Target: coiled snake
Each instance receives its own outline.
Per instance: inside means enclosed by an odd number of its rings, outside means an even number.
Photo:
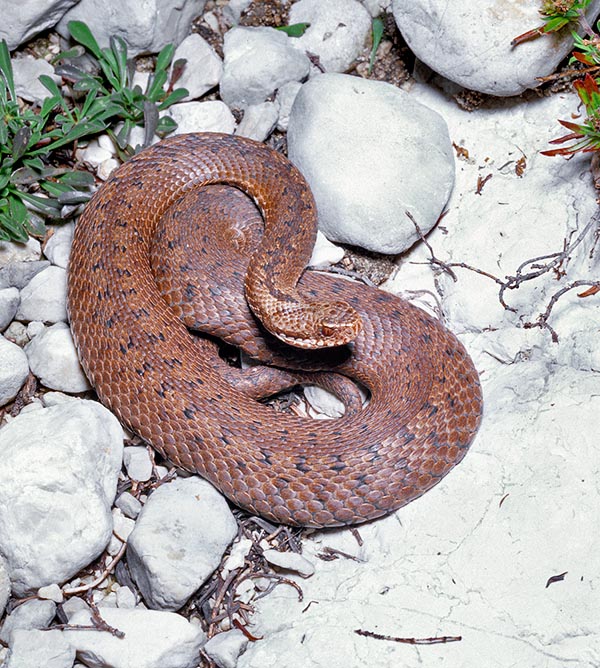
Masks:
[[[209,133],[174,136],[142,152],[120,167],[92,198],[76,227],[70,263],[68,297],[71,326],[82,364],[100,398],[122,421],[175,464],[204,477],[238,505],[277,522],[320,527],[358,523],[387,514],[428,491],[463,458],[479,424],[482,404],[477,372],[461,343],[434,318],[394,295],[344,279],[305,270],[316,234],[316,209],[310,190],[298,170],[281,155],[251,140]],[[318,370],[334,371],[340,396],[351,377],[370,391],[370,402],[362,410],[349,398],[347,414],[337,419],[317,421],[274,410],[256,398],[299,380],[311,382],[302,367],[314,373],[315,382],[328,385]],[[260,369],[235,370],[219,356],[214,335],[246,349],[249,354],[276,367],[262,376]],[[239,190],[254,198],[264,218],[264,234],[249,262],[239,254],[257,234],[251,203]],[[212,219],[202,228],[203,211],[217,206],[217,218],[242,216],[223,232]],[[204,257],[208,263],[194,283],[192,263]],[[208,334],[194,338],[180,317]],[[193,246],[191,259],[177,255],[180,246]],[[215,183],[229,183],[234,189],[201,188]],[[179,231],[169,234],[170,224],[182,220]]]

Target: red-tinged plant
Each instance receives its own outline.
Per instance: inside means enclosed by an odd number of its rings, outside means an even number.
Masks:
[[[569,24],[580,22],[584,17],[583,13],[591,3],[591,0],[546,0],[540,12],[544,21],[543,25],[522,34],[513,39],[511,43],[513,47],[547,33],[557,32]]]

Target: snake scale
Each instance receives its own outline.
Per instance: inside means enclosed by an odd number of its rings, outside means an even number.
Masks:
[[[82,364],[101,400],[133,431],[176,465],[205,477],[238,506],[277,522],[316,527],[356,524],[385,515],[427,492],[463,458],[480,424],[482,401],[478,375],[462,344],[438,321],[402,299],[367,285],[305,270],[316,234],[316,208],[309,188],[299,171],[284,157],[260,143],[215,133],[177,135],[146,149],[121,166],[93,196],[76,226],[69,270],[68,299],[71,328]],[[355,405],[342,418],[316,421],[277,411],[256,399],[267,393],[268,382],[242,379],[259,379],[262,367],[236,371],[219,356],[216,336],[245,349],[249,355],[274,366],[272,374],[300,378],[326,371],[338,376],[341,396],[348,377],[367,388],[371,399],[362,410]],[[234,200],[255,201],[264,219],[264,232],[250,260],[240,255],[252,235],[233,219],[228,232],[218,229],[219,218],[239,215],[228,202],[205,228],[193,222],[226,195],[213,184],[228,184]],[[193,261],[168,253],[182,243],[191,247]],[[210,262],[193,283],[193,263],[204,256]],[[168,236],[169,222],[181,220],[185,231]],[[182,318],[206,333],[200,336],[190,334]],[[232,239],[232,260],[221,246]],[[204,313],[193,311],[192,302],[199,302]],[[208,240],[211,231],[218,237],[215,243]]]

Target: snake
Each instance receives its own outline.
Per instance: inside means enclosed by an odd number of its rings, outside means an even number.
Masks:
[[[82,365],[100,400],[132,431],[175,466],[205,478],[237,506],[273,522],[295,526],[324,527],[353,525],[385,516],[426,493],[463,459],[478,429],[483,405],[479,375],[463,344],[437,318],[394,294],[341,276],[306,269],[319,223],[315,201],[303,174],[281,153],[250,139],[218,133],[194,133],[175,135],[146,148],[121,165],[94,193],[76,225],[68,272],[68,311],[74,342]],[[277,409],[263,398],[295,383],[327,385],[348,404],[341,418],[318,420]],[[236,367],[226,356],[238,347],[256,362],[246,370]],[[358,386],[366,391],[367,401],[356,400]]]

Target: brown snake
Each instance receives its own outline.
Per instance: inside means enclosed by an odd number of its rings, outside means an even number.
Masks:
[[[385,292],[343,279],[304,270],[316,235],[316,210],[310,190],[298,170],[279,154],[254,141],[211,133],[176,136],[145,150],[120,167],[94,195],[77,225],[70,262],[68,295],[71,326],[81,361],[101,400],[134,431],[175,464],[205,477],[236,504],[274,521],[295,525],[330,526],[358,523],[387,514],[414,499],[432,487],[462,459],[479,426],[482,404],[478,375],[466,351],[454,335],[422,310]],[[277,411],[255,399],[262,393],[232,378],[245,375],[222,362],[211,337],[193,337],[178,316],[187,316],[195,326],[246,349],[253,356],[277,366],[328,370],[355,379],[369,390],[371,398],[366,408],[349,410],[341,419],[316,421]],[[196,285],[189,273],[191,261],[167,256],[178,240],[168,234],[168,220],[183,218],[190,207],[195,217],[206,207],[200,186],[226,182],[255,199],[264,219],[264,234],[249,264],[245,288],[254,316],[241,295],[247,260],[220,258],[223,237],[242,235],[237,247],[245,246],[243,230],[220,234],[213,251],[202,248],[206,229],[189,227],[200,245],[193,253],[210,261]],[[265,332],[255,316],[274,334],[280,326],[284,340],[303,346],[326,346],[317,352],[294,349]],[[159,267],[163,255],[179,277],[169,278]],[[175,306],[168,307],[154,280],[151,258],[164,293]],[[191,315],[190,301],[200,301],[207,313]],[[226,271],[224,279],[214,278],[220,266]]]

